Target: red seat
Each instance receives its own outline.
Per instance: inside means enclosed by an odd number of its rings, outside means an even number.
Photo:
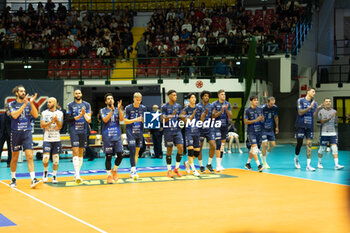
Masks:
[[[108,76],[109,78],[110,76],[111,71],[109,68],[107,72],[107,69],[103,69],[101,70],[101,74],[100,74],[102,78],[103,76],[103,78]]]
[[[150,76],[156,76],[157,74],[157,69],[153,67],[148,67],[147,71],[147,75]]]
[[[167,68],[162,68],[160,69],[161,75],[168,76],[169,73]]]
[[[59,70],[58,75],[60,78],[67,78],[68,76],[68,70]]]
[[[57,72],[55,75],[55,71],[53,69],[49,69],[48,72],[48,76],[49,78],[53,78],[57,77]]]
[[[99,70],[91,70],[91,77],[100,77],[100,71],[102,70],[97,69]]]
[[[263,10],[259,9],[256,9],[254,14],[256,18],[256,16],[263,16]]]
[[[274,15],[274,9],[267,9],[266,11],[266,15]]]
[[[142,76],[146,76],[146,67],[143,65],[138,65],[136,71],[136,75],[137,77]]]
[[[252,10],[245,10],[247,16],[251,16],[252,14]]]
[[[82,69],[82,76],[85,77],[89,77],[90,75],[90,70],[88,69]]]
[[[79,77],[79,69],[70,69],[69,76],[70,77]]]

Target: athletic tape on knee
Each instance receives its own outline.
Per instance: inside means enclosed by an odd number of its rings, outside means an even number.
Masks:
[[[332,153],[334,154],[338,154],[338,146],[336,145],[331,145]]]
[[[176,162],[181,162],[182,156],[183,155],[178,153],[176,156]]]
[[[48,163],[49,161],[50,155],[48,154],[43,154],[43,163]]]
[[[198,157],[200,153],[200,151],[194,151],[194,157],[197,158],[198,158]]]
[[[166,161],[167,165],[171,165],[171,159],[172,161],[171,155],[167,155],[166,157]]]
[[[251,147],[250,153],[256,155],[257,155],[259,150],[258,149],[256,146],[255,147]]]
[[[58,165],[59,163],[59,156],[60,155],[57,154],[53,155],[53,163],[54,165]]]
[[[322,144],[319,148],[318,153],[321,154],[325,151],[325,146],[322,146]]]

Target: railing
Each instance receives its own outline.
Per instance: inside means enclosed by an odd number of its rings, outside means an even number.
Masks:
[[[343,56],[348,55],[350,55],[350,40],[348,39],[344,39],[342,40],[336,40],[335,43],[335,57]]]
[[[312,25],[311,22],[311,13],[306,13],[304,17],[301,17],[293,31],[294,39],[293,37],[292,44],[292,48],[291,53],[294,55],[298,55],[299,49],[301,48],[302,44],[306,38],[306,36],[308,33]],[[287,55],[289,51],[288,50],[288,45],[287,48]],[[287,36],[287,38],[287,44],[289,41]]]
[[[81,80],[98,79],[106,81],[122,79],[129,79],[135,84],[136,80],[147,79],[158,79],[160,83],[165,79],[183,79],[185,83],[191,78],[210,79],[214,82],[216,78],[238,78],[242,82],[245,72],[246,59],[241,57],[227,57],[226,67],[216,69],[218,63],[222,57],[194,57],[186,56],[184,57],[168,57],[138,58],[130,58],[130,68],[116,68],[115,63],[118,62],[114,59],[56,59],[37,61],[26,60],[20,61],[5,61],[3,65],[5,68],[0,71],[0,79],[50,79],[55,80],[59,79],[70,80]],[[267,65],[265,60],[257,61],[256,79],[267,80]],[[127,75],[119,75],[118,73],[125,73]]]
[[[326,83],[337,83],[341,85],[346,82],[350,84],[350,65],[346,64],[342,64],[344,65],[322,65],[318,66],[318,72],[317,83],[318,85]]]

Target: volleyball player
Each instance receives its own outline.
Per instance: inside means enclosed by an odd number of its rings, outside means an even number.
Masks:
[[[275,98],[271,96],[267,99],[267,103],[261,106],[262,112],[264,117],[264,121],[262,124],[262,141],[261,158],[264,168],[270,168],[270,167],[267,162],[266,159],[267,154],[270,153],[275,146],[276,145],[275,140],[275,133],[278,134],[279,132],[279,127],[278,108],[275,104]],[[274,122],[276,126],[276,128],[274,128],[274,127]]]
[[[72,147],[73,159],[73,165],[75,172],[74,179],[76,183],[82,183],[82,179],[80,176],[80,170],[83,163],[83,159],[84,149],[87,143],[87,135],[88,125],[91,121],[91,108],[89,103],[82,100],[82,93],[80,89],[76,89],[74,92],[74,101],[70,102],[67,107],[67,121],[71,124],[69,129],[70,133],[70,139]]]
[[[171,163],[172,158],[171,156],[174,143],[178,149],[176,157],[176,165],[173,171],[179,178],[183,175],[179,172],[179,168],[183,154],[183,139],[180,128],[179,123],[179,116],[181,112],[181,108],[180,104],[176,103],[177,98],[177,94],[175,90],[169,90],[167,93],[169,100],[169,102],[165,104],[161,107],[162,113],[161,118],[163,125],[164,142],[167,149],[166,156],[166,160],[168,171],[167,177],[173,178]]]
[[[194,163],[194,159],[199,157],[200,151],[200,132],[197,126],[198,122],[203,120],[202,117],[203,109],[200,105],[196,104],[196,96],[194,93],[190,93],[186,96],[189,101],[189,105],[183,109],[180,117],[183,119],[186,125],[185,131],[185,135],[188,154],[188,161],[185,162],[186,171],[189,175],[189,166],[191,167],[194,176],[200,176],[200,174],[195,168]]]
[[[106,107],[100,110],[100,114],[102,119],[102,134],[103,148],[106,158],[105,165],[107,173],[107,183],[112,184],[114,179],[116,183],[118,179],[117,174],[117,170],[122,161],[123,157],[123,145],[121,137],[120,122],[124,120],[122,109],[122,100],[118,101],[118,106],[119,107],[115,108],[113,95],[111,93],[107,93],[104,98],[105,100]],[[116,153],[116,157],[113,169],[111,164],[112,158]]]
[[[38,117],[38,112],[34,102],[38,94],[36,94],[30,98],[29,103],[28,100],[29,96],[26,92],[25,88],[21,84],[13,89],[12,93],[16,95],[16,100],[12,101],[9,105],[9,109],[11,121],[11,137],[12,157],[10,166],[11,168],[11,180],[10,187],[16,188],[16,173],[17,163],[19,155],[19,151],[23,148],[26,157],[31,179],[31,189],[36,187],[43,182],[38,180],[37,180],[35,176],[33,157],[33,144],[32,131],[31,120]]]
[[[322,103],[318,108],[317,106],[317,102],[313,100],[316,92],[314,88],[309,88],[307,91],[307,95],[303,98],[299,98],[297,102],[297,116],[295,124],[296,130],[297,146],[296,144],[294,162],[297,169],[301,168],[299,161],[299,156],[300,150],[303,144],[304,137],[306,138],[307,154],[307,164],[306,171],[316,171],[311,165],[311,153],[312,149],[313,131],[314,118],[322,107]]]
[[[147,110],[146,106],[141,104],[142,100],[142,94],[139,92],[135,92],[133,96],[133,104],[128,105],[125,109],[125,113],[124,124],[126,124],[126,131],[128,146],[130,153],[130,161],[131,167],[130,176],[135,180],[139,177],[136,170],[136,166],[139,154],[140,149],[144,143],[143,130],[143,115]]]
[[[225,92],[222,88],[218,92],[218,96],[219,100],[215,101],[212,105],[213,112],[212,113],[212,118],[214,118],[216,122],[217,121],[221,121],[221,127],[215,129],[216,151],[216,158],[217,164],[216,171],[222,171],[225,169],[224,168],[221,164],[221,162],[223,155],[228,130],[228,126],[229,126],[232,120],[232,116],[231,105],[228,101],[225,100],[226,97]]]
[[[209,155],[208,162],[206,166],[208,170],[212,173],[214,173],[214,171],[211,164],[215,153],[215,133],[214,128],[210,127],[210,124],[209,126],[205,126],[203,125],[200,129],[200,153],[198,157],[199,162],[200,166],[200,172],[205,172],[205,169],[203,165],[202,156],[202,150],[205,138],[209,144]],[[212,117],[212,106],[209,102],[209,97],[210,99],[211,93],[208,91],[204,90],[200,95],[200,96],[202,100],[198,105],[202,107],[204,111],[203,113],[204,115],[204,121],[211,121]]]
[[[262,111],[262,109],[258,107],[258,100],[256,96],[251,96],[250,99],[251,106],[245,110],[244,117],[244,124],[247,125],[247,137],[251,146],[249,153],[249,157],[247,162],[245,166],[246,169],[251,170],[251,167],[250,162],[253,157],[258,167],[258,171],[261,172],[263,171],[263,166],[260,164],[258,156],[258,145],[261,141],[262,133],[261,126],[261,122],[264,122],[264,117]]]
[[[324,101],[323,106],[324,104],[324,109],[321,109],[318,114],[318,117],[321,123],[320,136],[320,147],[318,153],[318,168],[321,169],[323,168],[322,162],[323,152],[324,152],[326,148],[328,143],[330,144],[335,164],[335,169],[338,170],[345,168],[343,167],[345,166],[339,165],[338,158],[338,140],[336,128],[337,120],[337,111],[332,108],[331,107],[331,99],[327,97]]]
[[[50,156],[52,153],[53,169],[53,173],[52,184],[58,184],[57,177],[57,173],[59,162],[59,155],[61,152],[61,147],[60,130],[63,124],[63,112],[57,109],[57,102],[56,98],[50,97],[47,102],[47,109],[42,112],[41,116],[40,127],[44,129],[43,154],[43,163],[44,169],[43,178],[43,182],[48,182],[48,167]]]

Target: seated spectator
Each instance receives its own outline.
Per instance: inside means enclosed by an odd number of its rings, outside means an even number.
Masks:
[[[55,43],[53,43],[51,48],[49,50],[49,54],[50,58],[51,58],[55,59],[59,57],[59,52]]]
[[[184,31],[183,29],[180,35],[180,42],[183,43],[187,43],[190,38],[190,33],[186,30],[188,29],[184,29]]]
[[[172,57],[176,57],[179,56],[180,48],[177,43],[176,41],[175,41],[171,49],[171,55]]]
[[[75,34],[74,39],[74,45],[78,50],[81,46],[81,42]]]
[[[158,52],[159,56],[164,57],[166,57],[168,53],[168,46],[161,41],[159,46],[158,47]]]
[[[86,58],[90,57],[89,56],[90,51],[89,46],[85,43],[87,42],[83,40],[81,43],[81,45],[78,49],[78,56],[83,59]]]
[[[221,61],[217,63],[213,71],[213,75],[216,77],[225,77],[223,78],[229,77],[229,69],[226,63],[225,64],[226,60],[226,57],[222,57]]]
[[[185,18],[184,23],[181,27],[181,31],[184,31],[186,28],[187,32],[191,33],[192,31],[192,26],[188,19],[186,19]]]
[[[191,44],[190,44],[186,47],[186,51],[187,55],[193,56],[194,55],[195,55],[196,48],[197,46],[194,40],[191,40]]]
[[[98,49],[97,50],[97,57],[101,58],[105,56],[106,52],[106,46],[105,48],[103,43],[100,43],[100,45]]]
[[[173,43],[176,42],[178,43],[180,39],[180,38],[177,32],[175,31],[173,36],[172,37],[172,41]]]
[[[68,52],[68,50],[65,44],[66,43],[62,43],[60,48],[59,49],[59,58],[63,59],[66,58],[67,58]]]
[[[76,58],[78,55],[78,50],[76,46],[74,46],[73,42],[70,42],[70,44],[68,48],[68,57],[71,58]]]
[[[203,40],[205,45],[205,42],[206,44],[207,38],[205,36],[204,32],[201,32],[199,38],[197,40],[197,44],[199,47],[200,43],[201,45],[200,40]]]
[[[148,57],[157,57],[158,55],[158,50],[155,46],[154,47],[152,42],[149,42],[148,47]]]

